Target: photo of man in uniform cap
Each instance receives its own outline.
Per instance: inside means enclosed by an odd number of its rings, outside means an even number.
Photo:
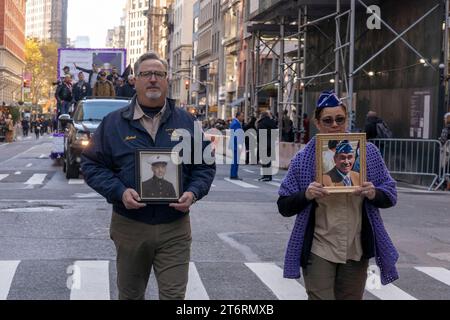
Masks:
[[[335,167],[323,175],[323,186],[359,186],[359,173],[352,170],[355,160],[355,152],[348,140],[342,140],[336,147],[334,158]]]
[[[163,155],[157,155],[151,157],[147,159],[147,163],[151,165],[151,169],[153,172],[153,176],[149,179],[142,182],[142,198],[153,198],[160,199],[172,198],[176,199],[178,198],[173,184],[170,182],[164,179],[167,169],[167,165],[170,161],[170,157]]]

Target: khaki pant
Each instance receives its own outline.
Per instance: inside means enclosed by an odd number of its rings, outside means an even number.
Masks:
[[[151,269],[153,266],[159,289],[159,299],[164,300],[184,300],[188,278],[188,271],[190,258],[191,236],[190,218],[188,215],[170,224],[149,225],[123,217],[113,212],[110,230],[111,238],[114,242],[117,253],[117,282],[120,300],[144,300]]]
[[[367,277],[368,260],[363,258],[360,262],[348,260],[346,264],[339,264],[331,262],[311,253],[308,262],[307,269],[303,268],[303,273],[305,285],[309,300],[362,300]]]

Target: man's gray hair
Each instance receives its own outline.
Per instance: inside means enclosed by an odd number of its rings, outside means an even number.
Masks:
[[[139,57],[134,66],[134,73],[137,77],[139,73],[140,66],[144,61],[149,60],[157,60],[161,62],[164,66],[167,72],[168,70],[168,62],[164,59],[160,58],[158,54],[152,51],[148,52]]]

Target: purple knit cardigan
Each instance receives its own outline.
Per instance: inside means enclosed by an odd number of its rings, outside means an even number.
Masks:
[[[383,285],[390,283],[398,279],[398,275],[395,265],[398,259],[399,255],[385,229],[378,208],[365,201],[364,201],[367,214],[372,227],[375,245],[375,257],[376,263],[381,272],[381,281]],[[280,187],[279,196],[288,196],[298,192],[306,190],[310,183],[315,180],[315,155],[316,139],[314,138],[292,159],[289,170]],[[287,247],[284,266],[284,278],[300,278],[301,253],[307,224],[311,213],[312,204],[310,204],[297,214],[295,224]],[[390,175],[386,167],[379,151],[373,144],[368,143],[366,156],[367,160],[367,180],[373,183],[376,188],[384,192],[395,206],[397,200],[396,183]]]

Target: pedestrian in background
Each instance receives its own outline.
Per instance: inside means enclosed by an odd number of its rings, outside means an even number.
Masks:
[[[397,279],[398,275],[395,265],[399,256],[385,229],[378,208],[388,208],[394,206],[397,200],[396,182],[390,175],[378,150],[372,143],[367,143],[367,180],[352,193],[331,194],[320,184],[314,180],[316,170],[315,165],[316,140],[314,137],[292,160],[287,174],[283,181],[279,191],[278,210],[285,217],[296,216],[295,224],[287,247],[284,266],[284,278],[299,278],[301,267],[309,300],[322,300],[347,299],[358,300],[362,299],[366,282],[369,259],[374,257],[381,272],[381,283],[385,285]],[[347,108],[334,92],[324,91],[318,100],[314,122],[320,134],[345,134],[349,114]]]
[[[72,91],[73,89],[72,84],[72,80],[70,75],[66,75],[64,79],[64,82],[59,85],[56,91],[55,96],[57,100],[58,106],[60,107],[58,111],[58,115],[65,114],[69,114],[70,108],[70,106],[73,100],[73,96]]]
[[[22,119],[21,123],[23,135],[23,137],[27,137],[28,135],[29,130],[30,126],[29,120],[27,118],[23,118],[25,119]]]
[[[272,157],[272,146],[273,130],[277,130],[277,124],[270,111],[265,111],[260,114],[260,117],[256,123],[256,125],[258,132],[258,149],[264,153],[260,155],[261,168],[262,176],[257,180],[267,182],[272,181],[271,165],[272,163],[271,159]],[[266,139],[264,147],[263,141],[264,137]],[[264,132],[264,134],[260,133]]]
[[[254,145],[249,143],[251,138],[255,142],[257,141],[256,130],[256,120],[257,120],[255,116],[251,116],[249,123],[244,124],[244,132],[246,133],[245,142],[245,146],[246,158],[245,163],[246,165],[250,164],[250,160],[257,161],[257,143],[255,148],[251,150],[250,151],[250,147]]]
[[[118,90],[118,96],[122,97],[126,97],[131,98],[136,94],[135,83],[135,79],[134,75],[129,75],[128,78],[127,82]]]
[[[443,168],[441,169],[445,170],[450,170],[450,145],[446,142],[450,140],[450,112],[449,112],[444,115],[444,126],[442,130],[441,135],[439,139],[443,147],[442,146],[441,157],[441,161]],[[450,181],[448,177],[447,178],[446,187],[445,185],[446,190],[450,190]]]
[[[78,81],[73,88],[73,99],[76,105],[80,100],[81,100],[87,97],[92,96],[92,90],[90,86],[85,80],[84,74],[83,72],[79,72],[78,77]]]
[[[304,129],[303,136],[303,143],[306,144],[310,141],[310,121],[307,113],[304,113],[303,116],[303,131]]]
[[[97,81],[99,77],[99,75],[100,69],[94,64],[92,64],[92,69],[87,69],[77,66],[75,62],[74,65],[76,69],[86,73],[89,75],[88,83],[93,91],[95,84]]]
[[[232,120],[229,128],[230,130],[230,139],[229,146],[233,153],[233,161],[231,165],[230,174],[230,179],[235,180],[242,180],[238,174],[239,168],[240,154],[242,147],[243,141],[243,135],[239,133],[238,129],[242,132],[242,123],[244,120],[244,113],[240,112],[237,112],[234,119]]]
[[[8,115],[5,121],[6,129],[6,135],[5,140],[8,144],[9,143],[13,142],[14,138],[14,122],[11,114],[8,114]]]
[[[136,86],[137,94],[126,108],[118,110],[107,115],[94,134],[92,141],[82,154],[81,168],[87,184],[107,199],[113,206],[110,235],[115,245],[117,254],[117,281],[120,300],[133,300],[144,299],[151,270],[153,267],[158,285],[160,300],[175,299],[180,300],[185,298],[189,267],[191,243],[191,229],[189,213],[191,205],[202,198],[208,193],[215,175],[215,164],[198,163],[190,164],[182,163],[182,183],[184,192],[177,203],[165,204],[142,204],[137,188],[135,157],[137,150],[146,149],[174,148],[179,142],[172,140],[172,135],[166,133],[175,128],[183,129],[189,131],[193,137],[196,124],[189,113],[175,106],[175,101],[168,98],[167,62],[154,53],[146,53],[137,60],[135,67],[137,77]],[[209,143],[203,142],[203,150],[209,147]]]

